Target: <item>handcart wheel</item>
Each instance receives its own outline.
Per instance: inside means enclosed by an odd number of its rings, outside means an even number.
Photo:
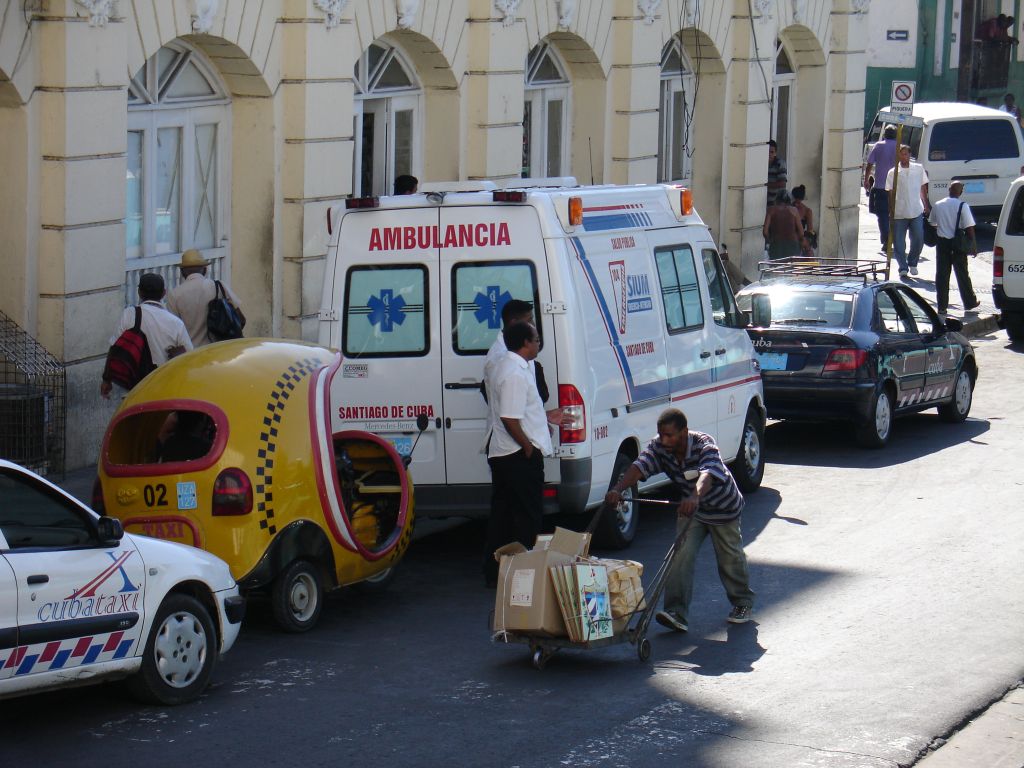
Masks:
[[[643,662],[645,662],[649,660],[651,653],[651,645],[649,639],[645,637],[641,637],[638,642],[637,647],[638,658]]]
[[[541,647],[534,650],[532,659],[533,665],[537,670],[543,670],[547,661],[547,655]]]

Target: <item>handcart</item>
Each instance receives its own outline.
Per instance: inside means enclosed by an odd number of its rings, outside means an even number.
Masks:
[[[492,638],[496,642],[509,642],[529,645],[534,667],[539,670],[543,670],[548,660],[561,649],[571,649],[590,650],[628,642],[635,645],[639,659],[645,662],[650,658],[651,647],[647,632],[651,620],[657,611],[657,606],[666,585],[669,570],[675,555],[685,540],[693,519],[691,515],[671,544],[649,586],[645,588],[641,606],[630,615],[628,623],[624,630],[609,637],[590,641],[576,642],[566,637],[551,637],[510,630],[497,631]],[[677,502],[657,499],[625,498],[620,503],[642,503],[677,506]],[[594,527],[604,509],[599,509],[588,529]]]

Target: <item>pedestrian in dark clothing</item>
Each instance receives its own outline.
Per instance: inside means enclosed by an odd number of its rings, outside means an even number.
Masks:
[[[733,607],[727,619],[731,623],[743,623],[750,620],[755,593],[750,589],[747,560],[743,550],[740,523],[744,500],[731,473],[724,463],[714,439],[709,434],[688,430],[686,417],[680,410],[672,408],[661,413],[657,423],[658,434],[607,494],[604,501],[609,504],[619,504],[622,490],[663,471],[682,493],[677,519],[677,533],[689,522],[689,528],[685,540],[672,561],[667,577],[663,610],[656,615],[656,620],[665,627],[684,632],[688,629],[688,609],[691,602],[695,561],[704,539],[710,535],[714,547],[720,579]]]
[[[786,190],[782,190],[777,196],[775,204],[768,209],[763,226],[763,235],[767,244],[768,258],[772,260],[801,255],[805,244],[804,232],[799,213],[792,203],[792,199]]]
[[[507,352],[495,367],[488,381],[488,400],[491,411],[491,425],[488,440],[488,459],[492,474],[491,512],[486,535],[483,570],[487,587],[496,585],[498,565],[493,556],[495,550],[513,541],[518,541],[527,547],[532,547],[541,528],[544,474],[543,459],[553,453],[548,421],[529,362],[535,358],[540,348],[540,338],[535,326],[525,323],[517,323],[504,328],[503,335]]]
[[[788,185],[788,171],[785,162],[777,155],[777,144],[776,140],[769,140],[768,145],[768,154],[769,160],[767,178],[767,206],[771,207],[775,202],[780,192],[784,192]]]
[[[814,218],[812,210],[805,204],[806,190],[804,184],[793,188],[791,195],[793,200],[793,206],[797,211],[803,228],[804,238],[802,254],[812,259],[815,255],[814,249],[817,245],[817,236],[814,226]]]
[[[980,303],[974,291],[967,264],[967,254],[978,255],[975,234],[975,221],[968,204],[960,199],[963,189],[963,182],[953,180],[949,187],[949,196],[935,204],[928,219],[936,227],[938,238],[936,249],[936,289],[937,307],[941,318],[945,319],[948,306],[949,282],[951,269],[955,274],[964,310],[969,311],[978,307]],[[970,241],[965,250],[957,241],[958,230],[965,230]]]
[[[888,242],[890,225],[889,198],[885,185],[888,173],[896,163],[897,148],[896,143],[897,128],[890,126],[885,129],[882,140],[874,144],[867,157],[864,172],[863,186],[869,198],[869,212],[874,213],[877,218],[883,252]]]

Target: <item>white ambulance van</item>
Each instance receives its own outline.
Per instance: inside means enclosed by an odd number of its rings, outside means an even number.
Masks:
[[[500,330],[500,310],[510,298],[531,301],[543,344],[539,355],[551,393],[546,408],[564,407],[575,417],[556,435],[556,455],[545,463],[545,510],[580,514],[601,504],[606,491],[656,433],[656,420],[664,409],[675,405],[686,413],[691,428],[714,434],[742,489],[755,491],[762,478],[765,413],[759,367],[710,232],[693,208],[691,191],[672,185],[579,187],[571,178],[561,186],[540,187],[527,179],[498,188],[491,182],[476,182],[477,190],[439,191],[403,196],[351,199],[329,213],[329,240],[318,341],[342,351],[344,365],[331,394],[334,430],[363,429],[385,436],[402,454],[411,451],[419,414],[431,420],[411,459],[418,514],[432,516],[487,516],[491,474],[483,451],[488,410],[480,389],[485,355]],[[606,546],[626,547],[635,534],[639,514],[629,504],[606,514],[597,533]]]

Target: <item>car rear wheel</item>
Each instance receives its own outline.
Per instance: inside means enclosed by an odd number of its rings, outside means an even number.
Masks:
[[[617,505],[604,505],[598,525],[597,532],[598,544],[611,549],[623,549],[629,546],[635,537],[638,525],[639,514],[635,504],[625,501]],[[619,452],[616,457],[609,489],[617,483],[632,463],[633,459],[627,453]],[[630,487],[622,491],[621,495],[624,500],[636,499],[636,487]]]
[[[739,452],[735,460],[730,466],[731,471],[741,491],[745,493],[751,493],[757,491],[760,487],[764,471],[763,445],[764,431],[764,425],[756,408],[752,405],[748,410],[743,430]]]
[[[299,633],[309,631],[317,622],[322,608],[323,598],[322,580],[316,567],[308,561],[299,560],[292,563],[273,583],[271,601],[274,618],[281,628],[288,632]]]
[[[952,396],[949,402],[938,406],[938,412],[941,419],[946,422],[953,423],[963,422],[969,414],[972,405],[974,381],[969,372],[961,369],[958,375]]]
[[[1024,314],[1012,313],[1003,312],[1003,320],[1009,339],[1016,342],[1024,341]]]
[[[883,388],[875,394],[869,417],[857,426],[856,432],[858,444],[866,448],[880,448],[886,445],[891,435],[893,416],[892,397],[888,388]]]
[[[376,593],[385,591],[394,580],[396,572],[396,567],[392,566],[362,581],[354,584],[359,591],[369,593]]]
[[[207,609],[195,598],[182,594],[171,594],[166,597],[158,611],[145,647],[141,669],[128,683],[130,690],[139,698],[148,702],[166,705],[180,704],[196,699],[209,683],[218,656],[217,641],[213,622]]]

